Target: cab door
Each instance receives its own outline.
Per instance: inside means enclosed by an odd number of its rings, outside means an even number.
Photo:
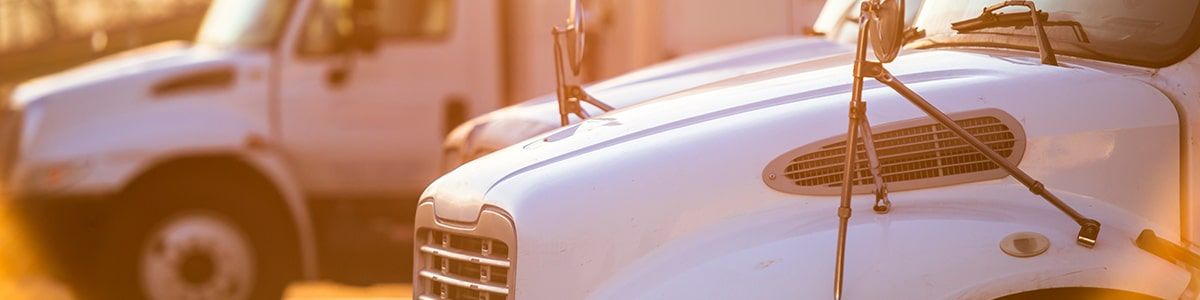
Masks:
[[[420,191],[436,174],[440,160],[443,118],[446,102],[469,95],[458,91],[471,88],[463,73],[469,69],[457,68],[456,61],[462,61],[464,44],[451,42],[454,5],[452,0],[382,0],[375,2],[373,13],[356,15],[378,17],[367,21],[379,33],[375,49],[363,49],[353,43],[356,27],[352,0],[314,0],[298,9],[298,24],[281,47],[278,93],[282,147],[292,162],[298,177],[311,194],[345,197],[403,195]]]

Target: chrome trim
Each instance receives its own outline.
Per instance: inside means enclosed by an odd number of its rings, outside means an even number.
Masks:
[[[504,287],[475,282],[455,276],[441,274],[430,271],[420,271],[420,276],[435,281],[475,290],[501,294],[508,295],[509,293],[509,289]]]
[[[509,268],[511,264],[507,261],[472,255],[464,252],[440,248],[428,245],[420,247],[420,251],[434,255],[458,260],[462,261],[482,264],[491,266]]]
[[[476,222],[464,223],[438,219],[435,214],[434,201],[426,199],[418,203],[415,218],[413,299],[476,299],[473,294],[480,293],[480,299],[515,299],[516,261],[517,246],[515,225],[507,213],[495,207],[485,206],[480,212]],[[457,274],[446,266],[448,262],[478,266],[480,273],[478,278]],[[454,240],[462,239],[483,241],[474,247],[469,244],[455,244]],[[457,292],[453,289],[464,289]]]

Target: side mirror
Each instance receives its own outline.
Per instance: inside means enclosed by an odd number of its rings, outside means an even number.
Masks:
[[[869,15],[870,20],[865,25],[871,27],[869,39],[874,51],[876,58],[882,63],[889,63],[895,59],[903,45],[905,32],[905,0],[881,0],[877,2],[863,2],[867,5],[876,5]]]
[[[565,46],[570,67],[573,74],[579,75],[581,71],[581,67],[583,63],[586,34],[584,24],[583,8],[580,0],[572,0],[569,5],[569,15],[565,25],[556,29],[563,33],[566,40]]]
[[[571,0],[569,14],[566,24],[554,27],[552,33],[554,44],[554,60],[556,75],[560,122],[564,127],[570,123],[569,116],[573,114],[585,120],[591,116],[586,112],[580,104],[584,103],[590,104],[606,112],[614,108],[593,98],[582,87],[579,76],[582,70],[585,41],[584,19],[583,8],[580,0]],[[569,67],[570,74],[566,73]]]
[[[379,20],[376,10],[375,0],[354,0],[352,5],[351,14],[351,18],[353,21],[353,35],[350,37],[352,46],[357,50],[372,54],[377,49],[380,37]]]

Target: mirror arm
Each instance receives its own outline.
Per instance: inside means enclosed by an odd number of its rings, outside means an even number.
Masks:
[[[914,91],[910,89],[895,77],[880,64],[875,63],[876,67],[869,68],[873,73],[865,74],[890,87],[939,123],[986,157],[1030,190],[1033,194],[1038,195],[1068,216],[1080,226],[1076,241],[1079,245],[1089,248],[1095,247],[1101,224],[1096,220],[1088,218],[1077,211],[1056,196],[1041,183],[1033,178],[1018,167],[957,124],[948,116]]]
[[[857,155],[855,150],[859,131],[862,127],[862,122],[860,109],[863,105],[862,96],[864,81],[864,69],[870,62],[866,61],[867,41],[869,30],[870,12],[875,10],[875,1],[863,1],[861,5],[860,22],[853,68],[852,92],[848,116],[850,123],[847,130],[846,149],[839,206],[837,211],[838,223],[837,245],[835,266],[834,299],[840,300],[842,296],[845,258],[845,252],[849,219],[852,214],[851,201]],[[870,151],[874,149],[866,149]]]
[[[1039,196],[1081,225],[1075,243],[1087,248],[1093,248],[1097,242],[1101,223],[1082,215],[1055,195],[1042,184],[960,126],[951,118],[901,82],[887,70],[882,62],[868,61],[866,57],[867,45],[871,36],[872,16],[881,12],[879,0],[863,1],[861,7],[860,22],[853,71],[852,89],[848,115],[849,123],[846,138],[840,202],[837,212],[838,224],[834,288],[834,299],[840,300],[842,295],[848,222],[852,214],[851,201],[857,166],[857,143],[861,133],[870,168],[876,184],[876,211],[885,214],[890,203],[886,197],[886,188],[876,170],[877,166],[869,123],[865,115],[866,104],[863,100],[864,79],[870,77],[891,88],[936,121],[1017,180],[1034,194]],[[1031,1],[1008,1],[984,9],[984,17],[999,8],[1015,5],[1022,5],[1030,8],[1034,19],[1033,23],[1039,30],[1039,41],[1042,45],[1043,64],[1057,65],[1050,48],[1036,10]]]
[[[596,99],[586,92],[578,82],[578,76],[573,74],[569,77],[567,73],[567,67],[564,62],[566,58],[563,49],[562,38],[568,32],[555,27],[552,31],[552,38],[554,41],[554,50],[555,72],[557,84],[556,91],[557,101],[559,105],[559,109],[560,125],[565,126],[570,125],[570,115],[575,115],[581,119],[586,119],[590,118],[590,114],[583,108],[582,103],[586,103],[596,107],[605,112],[613,110],[613,107]]]

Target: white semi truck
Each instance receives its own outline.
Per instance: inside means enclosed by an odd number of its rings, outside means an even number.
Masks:
[[[409,227],[396,225],[411,217],[416,194],[440,171],[442,136],[457,123],[497,107],[507,81],[501,25],[505,2],[434,0],[379,1],[269,0],[250,1],[218,0],[213,3],[195,43],[170,42],[130,51],[62,73],[23,83],[14,92],[2,116],[2,167],[5,192],[53,273],[70,283],[83,298],[136,299],[275,299],[290,280],[327,279],[354,284],[407,279],[410,260],[403,254],[411,250]],[[670,72],[662,76],[680,76],[688,72]],[[541,26],[535,35],[548,35]]]
[[[463,165],[434,182],[423,195],[417,211],[414,297],[429,299],[766,299],[789,298],[905,299],[1196,299],[1199,281],[1197,144],[1200,110],[1200,1],[1040,0],[1036,1],[926,0],[913,25],[926,33],[893,57],[901,39],[894,0],[872,1],[863,6],[860,20],[872,22],[861,32],[855,62],[829,65],[807,62],[720,82],[611,112],[525,140]],[[879,62],[867,58],[868,39],[870,43]]]
[[[497,1],[465,4],[447,0],[382,1],[252,1],[214,0],[194,44],[171,42],[130,51],[61,73],[27,82],[16,88],[5,114],[5,186],[51,266],[86,297],[174,299],[224,299],[277,298],[286,281],[307,278],[330,278],[350,282],[370,281],[408,264],[365,260],[360,257],[380,257],[377,247],[363,246],[372,239],[393,240],[394,224],[377,224],[378,220],[400,220],[410,202],[404,200],[438,174],[441,138],[454,123],[498,106],[501,94]],[[364,265],[378,271],[361,271]]]

